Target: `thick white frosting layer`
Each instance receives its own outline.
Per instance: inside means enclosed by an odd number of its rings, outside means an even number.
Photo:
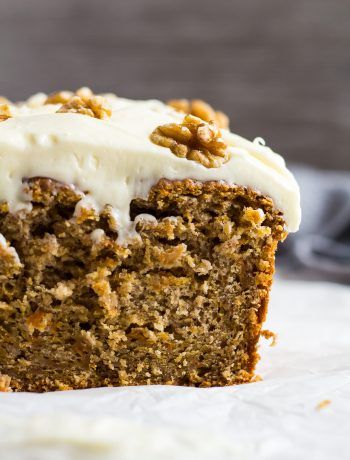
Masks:
[[[118,225],[120,240],[125,241],[132,233],[133,226],[129,217],[129,204],[136,197],[147,197],[151,187],[161,178],[174,179],[221,180],[231,184],[248,186],[272,198],[275,206],[283,212],[287,230],[293,232],[298,229],[300,221],[300,199],[298,186],[292,174],[288,171],[282,158],[258,142],[252,142],[223,129],[222,134],[232,153],[230,160],[219,168],[209,169],[194,161],[178,158],[169,149],[155,145],[149,139],[150,134],[158,126],[166,123],[182,121],[183,116],[158,100],[133,101],[106,94],[114,112],[109,120],[100,120],[83,115],[67,113],[55,113],[60,105],[41,105],[46,96],[38,94],[25,104],[16,105],[12,109],[14,117],[0,123],[0,201],[7,201],[12,212],[28,208],[29,198],[24,195],[22,182],[26,178],[38,176],[49,177],[74,186],[80,190],[89,192],[89,203],[100,211],[107,203],[113,207]]]

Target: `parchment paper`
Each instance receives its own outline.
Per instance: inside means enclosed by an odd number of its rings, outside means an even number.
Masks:
[[[350,459],[350,288],[333,284],[276,281],[273,289],[269,315],[266,327],[278,333],[278,346],[272,347],[263,339],[260,351],[262,359],[257,369],[264,381],[234,387],[203,389],[164,387],[108,388],[40,394],[0,393],[0,460],[121,459],[125,460],[188,459],[215,460],[238,459],[243,460]]]

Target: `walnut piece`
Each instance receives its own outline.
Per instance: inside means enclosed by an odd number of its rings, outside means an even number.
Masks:
[[[10,100],[4,96],[0,95],[0,104],[10,104]]]
[[[68,91],[61,91],[50,94],[46,99],[45,104],[63,104],[57,112],[60,113],[76,113],[85,115],[100,119],[106,119],[110,117],[112,113],[111,108],[105,98],[99,95],[95,95],[90,89],[86,87],[79,88],[75,93]]]
[[[54,92],[48,95],[45,104],[64,104],[66,103],[73,97],[74,93],[70,91],[57,91],[59,92]]]
[[[8,103],[0,103],[0,122],[3,121],[7,120],[7,119],[12,117],[11,109]]]
[[[65,104],[74,96],[78,96],[83,99],[87,99],[92,97],[94,95],[91,89],[86,87],[82,87],[75,91],[75,93],[66,90],[54,92],[48,95],[46,99],[45,104]]]
[[[220,111],[216,111],[209,104],[202,100],[196,99],[192,100],[184,99],[173,99],[175,100],[170,100],[166,103],[178,111],[193,115],[207,122],[214,121],[220,128],[229,129],[229,119],[226,114]]]
[[[181,158],[186,158],[189,160],[196,161],[204,166],[208,168],[215,168],[220,166],[228,161],[230,157],[227,146],[221,137],[221,133],[218,127],[212,122],[208,123],[199,118],[192,115],[186,115],[182,123],[180,124],[173,123],[159,126],[153,131],[150,137],[151,141],[156,144],[168,148],[176,155]]]
[[[94,94],[90,88],[86,87],[82,87],[77,90],[76,89],[75,95],[78,96],[83,99],[88,99],[95,95]]]
[[[94,118],[101,119],[107,119],[111,116],[112,112],[111,108],[106,99],[102,96],[94,95],[90,96],[82,96],[73,95],[56,113],[73,113],[86,115]]]

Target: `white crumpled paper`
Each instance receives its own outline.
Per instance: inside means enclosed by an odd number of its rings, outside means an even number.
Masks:
[[[278,345],[270,348],[265,340],[261,345],[262,358],[257,371],[263,377],[263,381],[234,387],[203,389],[168,387],[109,388],[41,394],[0,394],[0,458],[6,460],[116,459],[131,460],[182,459],[218,460],[235,459],[273,460],[318,459],[350,459],[350,288],[329,284],[278,281],[273,289],[267,328],[278,333]]]

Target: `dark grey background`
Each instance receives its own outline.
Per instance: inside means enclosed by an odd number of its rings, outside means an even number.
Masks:
[[[260,135],[267,139],[270,146],[284,154],[288,161],[307,162],[321,167],[350,169],[350,90],[350,0],[128,0],[122,1],[100,0],[0,0],[0,93],[14,99],[22,99],[37,91],[50,91],[87,85],[98,91],[116,91],[119,95],[138,98],[198,97],[206,99],[230,115],[232,129],[250,138]]]

